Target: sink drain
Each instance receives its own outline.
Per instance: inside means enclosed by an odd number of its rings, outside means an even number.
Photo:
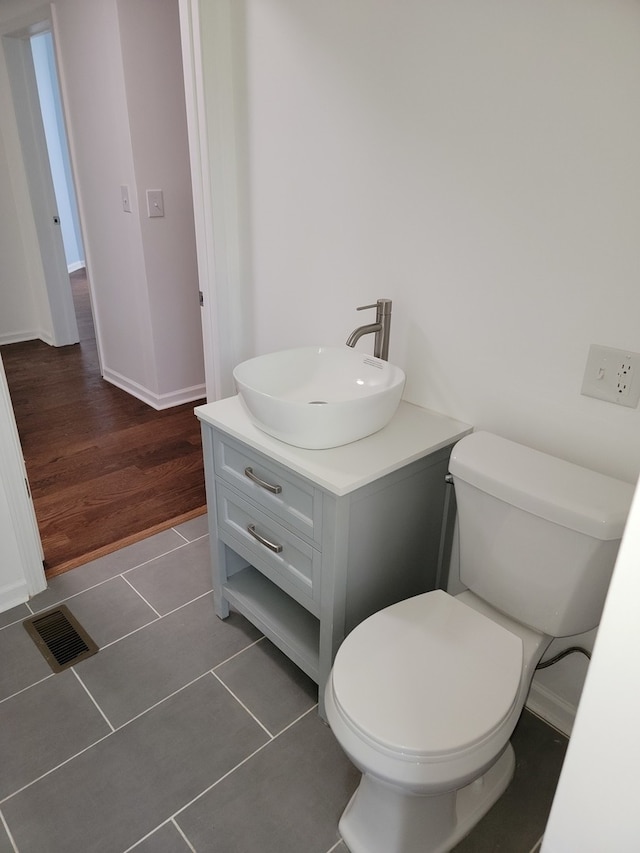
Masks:
[[[313,400],[308,402],[309,405],[323,405],[327,404],[327,401],[321,400]]]

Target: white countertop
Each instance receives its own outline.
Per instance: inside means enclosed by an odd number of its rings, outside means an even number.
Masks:
[[[335,448],[316,450],[303,449],[286,444],[259,430],[251,421],[239,397],[235,396],[197,407],[195,412],[199,419],[268,456],[335,495],[344,495],[458,440],[473,430],[470,425],[403,401],[389,424],[382,430],[358,441]]]

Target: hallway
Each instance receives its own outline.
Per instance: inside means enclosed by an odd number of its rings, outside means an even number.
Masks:
[[[50,577],[205,512],[204,479],[199,424],[193,413],[196,402],[158,411],[101,379],[85,270],[70,274],[81,343],[57,349],[37,340],[5,345],[0,348],[14,409],[45,556],[45,569]]]

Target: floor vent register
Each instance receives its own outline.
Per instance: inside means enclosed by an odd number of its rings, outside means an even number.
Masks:
[[[23,625],[54,672],[60,672],[97,653],[99,648],[65,605],[61,605],[51,610],[36,615],[24,621]]]

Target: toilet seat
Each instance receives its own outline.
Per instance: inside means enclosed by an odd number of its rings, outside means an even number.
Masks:
[[[333,666],[331,684],[336,708],[350,728],[376,750],[410,762],[426,763],[442,761],[475,749],[499,729],[512,710],[517,699],[522,676],[523,644],[519,637],[440,589],[400,602],[374,614],[354,629],[340,647]]]

